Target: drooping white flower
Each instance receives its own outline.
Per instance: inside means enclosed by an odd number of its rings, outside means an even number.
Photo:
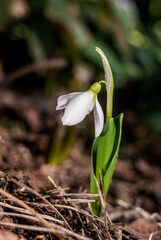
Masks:
[[[100,83],[94,83],[88,91],[84,92],[76,92],[65,95],[63,95],[58,98],[56,110],[58,110],[65,109],[64,114],[62,118],[62,121],[63,125],[71,126],[76,124],[80,122],[93,110],[94,114],[95,132],[95,137],[99,136],[103,128],[104,122],[104,117],[102,109],[97,99],[97,95],[101,89],[101,87]]]

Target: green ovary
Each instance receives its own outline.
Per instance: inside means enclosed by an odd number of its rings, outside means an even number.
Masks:
[[[90,89],[93,93],[98,94],[100,92],[101,88],[101,84],[97,82],[93,84],[90,88]]]

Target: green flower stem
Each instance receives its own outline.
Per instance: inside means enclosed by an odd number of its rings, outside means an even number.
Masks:
[[[113,88],[114,88],[113,84],[109,87],[106,83],[107,97],[106,112],[106,121],[107,121],[112,117],[113,109]]]
[[[102,80],[98,82],[101,83],[99,84],[104,83],[106,86],[106,82],[103,80]]]

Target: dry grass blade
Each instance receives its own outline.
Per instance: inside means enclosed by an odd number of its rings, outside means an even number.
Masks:
[[[0,212],[0,217],[1,215],[4,216],[10,216],[22,218],[34,221],[36,222],[37,220],[39,223],[39,220],[35,217],[29,215],[17,213],[9,212]]]
[[[71,231],[60,226],[50,222],[50,223],[45,220],[33,209],[30,207],[28,205],[12,195],[1,189],[0,188],[0,193],[4,196],[8,198],[16,203],[21,206],[25,208],[28,212],[32,213],[35,217],[22,214],[19,214],[7,212],[2,212],[0,213],[1,215],[5,215],[17,217],[26,218],[29,220],[29,219],[33,221],[38,221],[43,220],[41,222],[45,223],[47,222],[47,224],[43,224],[47,227],[46,228],[40,227],[36,227],[25,225],[12,223],[8,223],[0,222],[0,225],[3,226],[10,226],[12,227],[25,229],[35,231],[39,231],[53,233],[60,239],[62,239],[61,233],[76,237],[78,239],[80,239],[89,240],[90,238],[85,237]],[[9,204],[1,204],[6,207],[10,207]],[[15,210],[15,207],[14,208]]]
[[[89,218],[90,222],[91,220],[98,221],[104,223],[104,221],[100,218],[94,215],[92,215],[88,212],[79,208],[77,208],[70,206],[56,204],[55,206],[59,208],[63,208],[70,209],[74,211],[76,211],[84,215]]]
[[[29,237],[31,233],[35,239],[39,231],[45,239],[54,239],[56,238],[60,240],[71,239],[85,239],[83,240],[96,239],[100,240],[105,239],[110,239],[107,235],[106,231],[107,231],[104,220],[90,213],[88,206],[89,199],[87,199],[91,197],[91,194],[81,193],[68,194],[64,189],[56,185],[53,180],[54,189],[47,192],[47,194],[42,195],[36,190],[31,188],[29,180],[25,179],[27,184],[24,184],[23,181],[19,181],[12,177],[6,176],[7,186],[5,183],[3,188],[5,191],[1,189],[0,196],[0,204],[1,208],[0,215],[1,218],[0,225],[5,228],[11,227],[11,232],[13,228],[13,230],[18,234],[23,231],[26,237]],[[39,225],[44,223],[42,223],[41,218],[47,222],[50,226],[50,228],[45,225]],[[64,221],[64,219],[69,222],[72,229],[69,229],[67,225]],[[93,197],[99,198],[98,194]],[[82,210],[82,201],[84,204]],[[31,212],[32,208],[35,212]],[[13,197],[12,192],[15,192]],[[6,218],[7,222],[3,220]],[[7,193],[11,190],[11,193]],[[23,188],[23,191],[20,190]]]
[[[36,217],[43,225],[49,229],[52,228],[52,227],[49,222],[48,222],[39,215],[34,209],[30,207],[25,203],[16,197],[14,196],[2,189],[0,189],[0,194],[6,197],[12,201],[13,201],[19,205],[26,209],[30,212],[32,213],[32,215]]]
[[[48,178],[50,181],[58,191],[60,194],[60,196],[62,196],[65,203],[69,203],[68,202],[64,196],[65,192],[65,190],[64,190],[60,187],[58,187],[53,179],[49,176],[48,177]]]
[[[73,231],[69,224],[68,223],[61,213],[51,204],[48,200],[39,193],[26,185],[18,181],[13,178],[9,178],[9,180],[10,180],[17,184],[18,185],[23,187],[31,193],[38,197],[39,198],[43,200],[43,202],[45,202],[57,215],[61,217],[68,228],[72,231]]]
[[[82,236],[67,229],[52,223],[53,227],[54,227],[53,229],[49,229],[42,227],[33,226],[29,225],[15,224],[16,223],[1,222],[0,220],[0,225],[2,226],[18,228],[29,230],[36,231],[52,233],[54,233],[54,234],[59,236],[60,238],[58,239],[62,239],[62,234],[72,236],[78,239],[85,240],[91,240],[93,239],[83,236]],[[65,240],[64,237],[63,239]]]
[[[96,202],[96,200],[86,199],[73,199],[67,198],[67,201],[70,202],[84,203]]]
[[[54,204],[54,206],[60,209],[67,209],[78,212],[85,216],[89,218],[90,221],[98,221],[104,224],[104,220],[96,216],[91,214],[87,211],[83,210],[78,207],[79,208],[76,208],[72,206],[60,204]],[[45,204],[39,204],[31,202],[28,202],[26,203],[32,206],[42,207],[46,207],[49,205]],[[7,205],[5,204],[0,202],[0,205],[5,206]],[[45,218],[46,215],[41,215]],[[57,219],[56,221],[58,221]]]
[[[46,228],[47,230],[51,230],[54,231],[53,226],[47,221],[40,216],[34,209],[30,207],[25,203],[16,197],[14,196],[2,189],[0,189],[0,194],[4,196],[12,201],[14,201],[14,202],[28,210],[28,211],[32,213],[32,215],[36,217]],[[59,233],[54,232],[57,237],[60,237],[61,240],[61,237]]]
[[[0,212],[0,215],[5,216],[3,215],[9,216],[13,216],[22,218],[29,219],[35,221],[39,221],[37,218],[30,215],[31,213],[29,211],[25,211],[26,214],[21,213],[5,212]],[[51,221],[57,222],[58,223],[64,225],[64,222],[60,220],[54,218],[48,215],[41,214],[37,214],[40,216],[44,219]]]
[[[75,202],[76,201],[78,203],[82,202],[83,199],[72,199],[68,197],[66,200],[65,195],[67,196],[66,192],[60,187],[57,187],[57,186],[53,180],[49,177],[48,177],[49,179],[53,184],[56,188],[60,190],[60,196],[63,197],[65,203],[68,203],[72,206],[66,205],[54,205],[62,208],[66,208],[75,211],[82,225],[82,233],[84,233],[84,225],[80,214],[81,214],[86,217],[87,221],[91,222],[92,226],[93,224],[94,229],[96,229],[99,240],[103,239],[102,238],[101,233],[100,235],[99,230],[95,222],[95,220],[98,221],[98,217],[96,220],[94,215],[91,215],[87,212],[80,209]],[[84,196],[88,197],[86,196],[90,197],[94,195],[94,197],[99,197],[99,195],[97,194],[87,194]],[[69,194],[71,197],[71,195],[75,197],[82,197],[82,194]],[[86,199],[86,203],[88,203],[90,201]],[[101,222],[101,219],[100,220]]]
[[[65,203],[68,204],[69,201],[65,198],[67,197],[64,197],[65,192],[60,186],[58,187],[54,181],[55,180],[51,179],[52,178],[48,176],[48,178],[52,183],[55,187],[55,188],[59,190],[61,196],[62,196]],[[84,234],[83,226],[84,226],[83,222],[80,215],[78,211],[76,211],[76,213],[79,219],[82,226],[82,233]],[[70,202],[70,205],[77,209],[78,209],[78,207],[74,202]],[[72,212],[69,208],[69,213],[72,218]]]
[[[69,188],[61,188],[64,192],[63,196],[66,197],[70,197],[81,198],[79,197],[84,198],[99,198],[99,195],[98,194],[84,193],[66,193],[66,190],[69,190]],[[61,192],[57,189],[53,189],[47,192],[55,195],[58,197],[60,197],[63,195],[59,194]],[[51,195],[46,195],[43,197],[48,198],[46,197],[51,197]]]

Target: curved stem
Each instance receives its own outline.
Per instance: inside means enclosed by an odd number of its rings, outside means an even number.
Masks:
[[[106,86],[106,82],[103,80],[102,80],[98,82],[101,83],[99,84],[104,83]]]

